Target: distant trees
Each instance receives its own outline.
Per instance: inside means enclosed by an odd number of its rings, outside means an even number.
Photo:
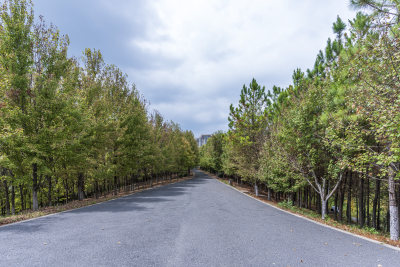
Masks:
[[[218,172],[222,172],[223,162],[223,156],[225,139],[225,135],[222,131],[218,131],[212,135],[212,137],[208,139],[206,146],[202,146],[202,149],[200,149],[200,166],[210,171]]]
[[[42,17],[35,21],[31,2],[24,0],[7,0],[2,4],[0,14],[0,192],[1,215],[67,202],[76,199],[81,200],[88,196],[98,196],[112,191],[116,193],[123,187],[132,186],[136,182],[186,174],[197,162],[198,152],[196,143],[192,133],[180,129],[179,125],[172,122],[166,122],[159,113],[149,114],[145,101],[134,86],[128,83],[127,78],[115,65],[106,65],[99,50],[86,49],[82,58],[83,64],[67,55],[69,41],[68,36],[63,36],[56,27],[47,25]]]
[[[377,0],[359,1],[353,0],[352,6],[370,11],[367,13],[360,12],[347,25],[338,17],[332,28],[337,37],[333,40],[328,39],[325,49],[319,52],[313,68],[304,73],[298,69],[293,72],[293,85],[283,89],[275,86],[267,95],[268,99],[264,109],[256,102],[248,101],[244,96],[248,91],[244,88],[239,102],[243,107],[237,110],[232,108],[229,123],[230,131],[224,135],[223,152],[215,153],[212,145],[214,137],[201,150],[200,164],[203,168],[206,162],[213,162],[212,155],[222,154],[222,167],[210,165],[212,170],[238,177],[253,184],[258,182],[267,188],[269,198],[273,197],[279,201],[285,196],[292,204],[319,211],[323,219],[329,211],[328,206],[334,206],[333,217],[341,222],[346,215],[348,223],[355,221],[362,227],[366,226],[390,232],[391,239],[399,240],[399,213],[400,187],[398,182],[400,166],[400,118],[399,81],[400,7],[398,1],[390,0]],[[260,122],[252,123],[246,110],[258,110]],[[253,132],[255,124],[260,136],[255,139]],[[256,143],[257,149],[249,148]],[[210,158],[204,160],[205,155]]]

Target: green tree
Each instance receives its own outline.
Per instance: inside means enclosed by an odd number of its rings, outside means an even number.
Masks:
[[[265,87],[261,87],[254,78],[248,88],[244,85],[241,91],[240,100],[237,108],[230,106],[229,125],[229,131],[228,133],[229,139],[233,144],[233,149],[237,151],[235,154],[235,160],[238,165],[238,174],[244,178],[252,182],[254,185],[256,195],[258,196],[257,173],[258,175],[259,163],[258,158],[263,144],[268,121],[267,118],[267,112],[269,103],[267,95],[265,91]]]

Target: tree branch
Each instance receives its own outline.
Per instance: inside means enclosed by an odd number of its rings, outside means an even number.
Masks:
[[[340,174],[339,179],[335,186],[331,191],[326,198],[326,200],[328,200],[336,190],[338,187],[341,181],[343,176],[343,172],[340,172]]]

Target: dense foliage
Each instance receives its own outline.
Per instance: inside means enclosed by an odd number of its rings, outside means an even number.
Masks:
[[[182,131],[178,125],[172,122],[166,122],[158,112],[148,113],[146,102],[135,87],[127,82],[127,77],[115,65],[106,65],[99,50],[85,49],[82,60],[68,57],[68,37],[61,35],[56,27],[47,25],[42,16],[35,20],[31,2],[24,0],[7,0],[2,4],[0,13],[0,203],[2,215],[67,202],[74,199],[82,200],[86,196],[95,196],[112,191],[116,192],[123,186],[132,185],[136,182],[156,178],[163,178],[185,174],[196,165],[198,149],[192,132]]]
[[[334,40],[328,39],[326,48],[318,53],[314,67],[305,73],[298,69],[293,72],[293,84],[287,88],[275,87],[268,93],[253,80],[249,88],[243,87],[238,108],[231,107],[228,132],[215,134],[200,151],[200,163],[202,168],[242,180],[255,186],[255,193],[258,194],[257,182],[264,185],[270,199],[273,194],[278,201],[283,197],[298,206],[318,210],[324,219],[332,205],[335,219],[342,221],[345,213],[349,224],[355,221],[362,227],[367,226],[389,231],[392,239],[399,239],[399,213],[400,187],[398,182],[400,157],[400,3],[396,0],[352,0],[350,5],[361,10],[347,25],[338,17],[332,28],[336,36]]]

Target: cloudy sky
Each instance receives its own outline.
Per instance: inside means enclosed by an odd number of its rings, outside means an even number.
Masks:
[[[160,111],[167,120],[172,120],[180,124],[183,129],[192,130],[196,136],[221,130],[227,130],[227,121],[230,103],[237,104],[243,84],[249,84],[253,77],[268,89],[274,85],[285,86],[290,84],[293,70],[299,67],[303,69],[312,67],[317,53],[324,47],[328,37],[332,37],[332,24],[338,15],[346,21],[354,16],[355,12],[349,8],[349,0],[172,0],[34,0],[35,15],[43,15],[47,21],[56,25],[63,34],[68,34],[71,40],[70,55],[80,57],[85,47],[100,49],[107,63],[114,64],[122,69],[150,103],[150,108]]]

